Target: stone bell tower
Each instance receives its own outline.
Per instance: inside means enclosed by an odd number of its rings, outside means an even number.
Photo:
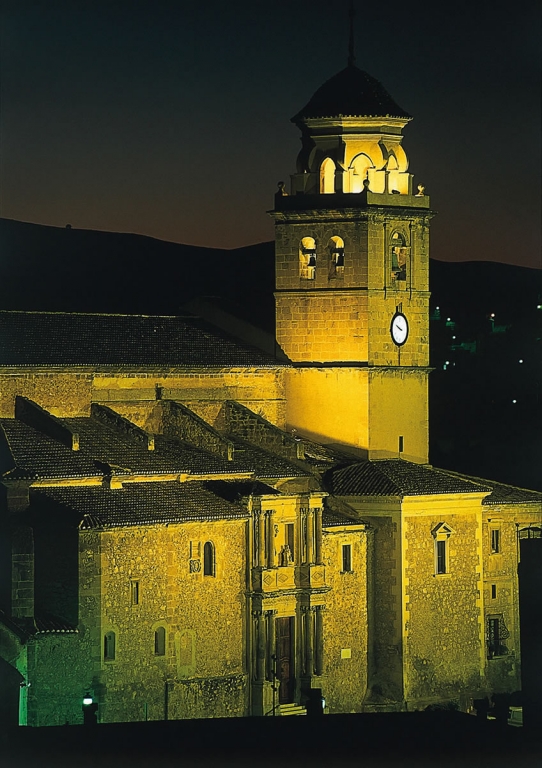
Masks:
[[[411,117],[397,105],[379,82],[355,66],[351,55],[348,66],[320,87],[304,108],[291,119],[301,130],[301,148],[288,195],[281,184],[275,198],[276,248],[276,340],[294,365],[287,373],[287,424],[305,435],[326,443],[342,443],[359,449],[369,459],[399,457],[422,463],[428,461],[428,381],[429,345],[428,330],[429,200],[420,185],[414,192],[401,132]]]

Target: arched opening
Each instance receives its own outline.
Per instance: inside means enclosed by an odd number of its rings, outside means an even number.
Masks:
[[[214,545],[210,542],[206,542],[204,545],[204,568],[203,572],[204,576],[215,576],[215,554]]]
[[[315,280],[316,272],[316,244],[314,238],[310,237],[303,237],[300,243],[299,251],[300,273],[300,277],[303,279]]]
[[[328,248],[330,255],[330,264],[329,275],[330,279],[340,277],[344,274],[344,241],[338,236],[332,236],[329,241]]]
[[[368,155],[361,153],[354,158],[350,166],[352,173],[352,178],[351,191],[354,193],[358,193],[363,191],[363,181],[367,178],[369,169],[374,168],[374,164]]]
[[[333,194],[335,191],[335,175],[336,165],[330,157],[324,159],[320,167],[320,194]]]
[[[408,249],[405,236],[399,232],[394,232],[391,238],[391,257],[390,261],[391,271],[391,279],[397,281],[407,281]]]

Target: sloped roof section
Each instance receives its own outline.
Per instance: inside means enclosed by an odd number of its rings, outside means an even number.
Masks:
[[[177,316],[114,315],[96,314],[0,311],[0,366],[78,365],[96,367],[105,366],[162,367],[195,366],[209,367],[276,366],[280,364],[271,356],[257,349],[243,344],[200,318],[191,315]]]
[[[474,484],[482,484],[491,488],[491,493],[483,499],[482,504],[487,505],[510,504],[522,504],[526,503],[542,505],[542,492],[517,487],[492,480],[488,480],[446,470],[438,470],[451,476],[460,478]]]
[[[408,496],[459,493],[475,493],[490,492],[490,486],[482,481],[475,483],[433,468],[397,459],[366,461],[333,470],[325,476],[329,491],[339,496]]]
[[[404,110],[398,106],[380,82],[366,72],[354,66],[350,65],[335,75],[327,81],[317,90],[309,101],[290,121],[297,124],[308,118],[369,117],[395,117],[407,119],[412,117]]]
[[[31,500],[47,505],[59,505],[73,512],[83,530],[94,528],[110,528],[151,524],[163,524],[247,517],[248,513],[242,505],[225,499],[200,482],[163,482],[159,483],[137,483],[126,485],[120,489],[111,489],[96,486],[62,487],[31,490]]]

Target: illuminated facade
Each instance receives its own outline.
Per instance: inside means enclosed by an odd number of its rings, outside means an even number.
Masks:
[[[194,317],[146,317],[0,312],[3,346],[0,359],[0,470],[2,474],[0,662],[5,717],[31,726],[82,722],[83,696],[98,704],[99,722],[280,714],[301,711],[314,693],[325,696],[327,712],[393,711],[452,701],[466,709],[470,698],[519,688],[519,623],[517,593],[517,531],[542,522],[542,494],[436,469],[428,465],[428,226],[432,211],[422,186],[414,194],[400,132],[410,118],[371,77],[351,65],[326,83],[293,120],[302,130],[302,147],[289,196],[281,186],[275,199],[277,340],[288,360],[283,362]]]

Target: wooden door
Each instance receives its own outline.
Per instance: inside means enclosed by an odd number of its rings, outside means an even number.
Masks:
[[[277,672],[279,688],[279,704],[288,703],[293,702],[294,684],[294,670],[293,651],[294,629],[294,617],[276,618],[276,642]]]

